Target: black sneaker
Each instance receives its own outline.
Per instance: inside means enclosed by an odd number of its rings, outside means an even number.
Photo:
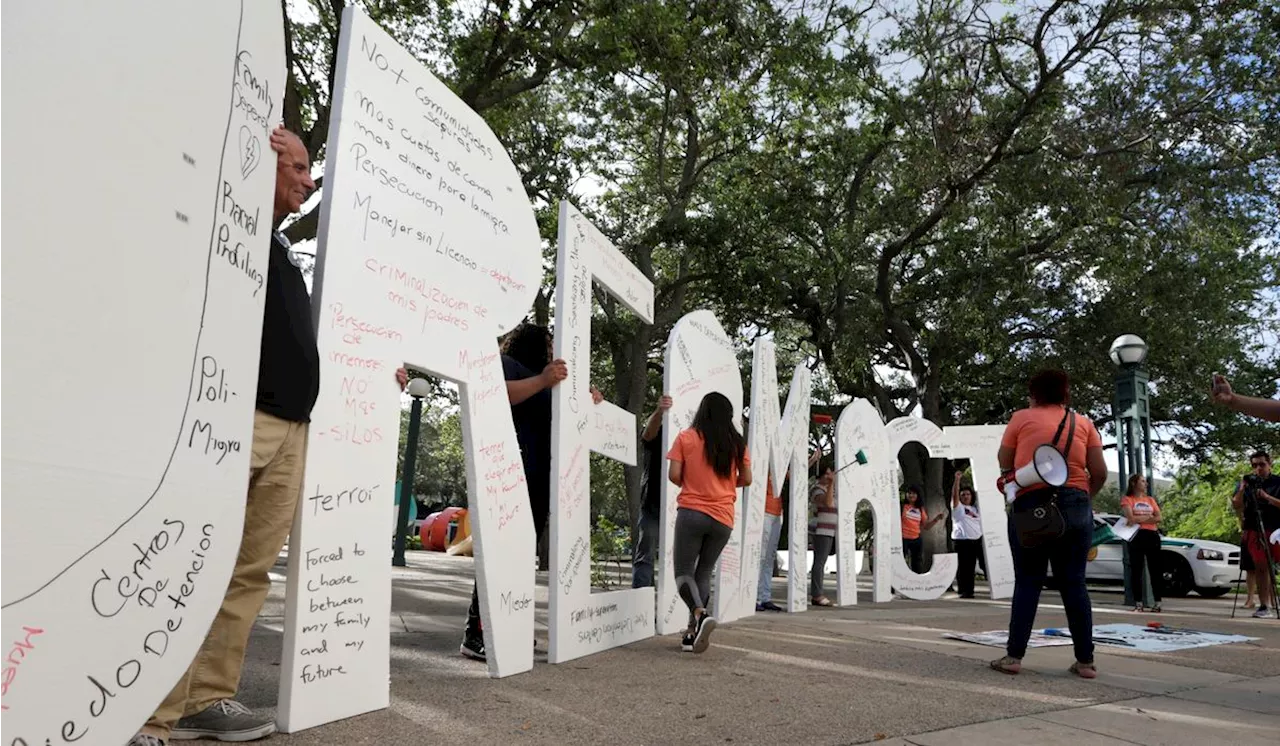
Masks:
[[[709,646],[710,635],[717,626],[717,622],[713,616],[704,613],[702,617],[698,620],[692,648],[692,652],[700,654],[706,651]]]
[[[468,633],[464,635],[464,639],[459,649],[460,654],[468,658],[482,662],[487,662],[483,634],[479,632],[474,633]]]
[[[181,718],[170,735],[170,740],[193,740],[203,738],[227,742],[240,742],[256,740],[273,734],[276,730],[274,719],[256,715],[248,708],[232,699],[222,699],[198,714]]]
[[[777,612],[782,612],[785,610],[772,601],[761,603],[756,605],[756,612],[764,611]]]
[[[693,652],[694,642],[695,639],[693,635],[686,632],[682,637],[681,644],[681,652]]]

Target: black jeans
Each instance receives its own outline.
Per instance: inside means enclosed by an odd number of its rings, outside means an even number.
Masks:
[[[705,609],[709,606],[711,590],[710,583],[712,572],[721,553],[731,537],[732,528],[701,512],[685,508],[679,508],[676,516],[673,553],[673,570],[678,592],[690,611],[690,626],[694,623],[694,610],[700,608]]]
[[[1159,532],[1140,528],[1129,543],[1130,557],[1130,583],[1135,592],[1135,598],[1139,597],[1140,591],[1143,587],[1143,571],[1145,566],[1150,578],[1153,601],[1161,603],[1162,578],[1161,557],[1161,541]]]
[[[923,572],[922,568],[923,558],[923,542],[921,536],[913,539],[902,538],[903,556],[911,570],[918,574]]]
[[[637,536],[633,552],[633,588],[650,587],[654,586],[654,558],[659,539],[660,522],[658,515],[650,515],[642,510],[639,517]]]
[[[1024,657],[1034,622],[1047,568],[1051,564],[1065,609],[1076,658],[1080,663],[1092,663],[1094,658],[1091,603],[1085,584],[1085,568],[1092,543],[1093,523],[1090,497],[1083,491],[1071,488],[1060,488],[1058,503],[1065,524],[1065,532],[1060,538],[1029,550],[1019,545],[1011,518],[1008,527],[1015,572],[1015,582],[1006,654],[1017,659]]]
[[[983,550],[983,544],[981,539],[958,539],[954,541],[959,563],[957,574],[957,591],[962,596],[970,596],[974,595],[975,569],[982,556]]]

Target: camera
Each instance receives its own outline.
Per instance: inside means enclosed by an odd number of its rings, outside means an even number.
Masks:
[[[1255,474],[1249,474],[1244,476],[1243,480],[1246,486],[1251,487],[1258,487],[1262,482],[1261,477]]]

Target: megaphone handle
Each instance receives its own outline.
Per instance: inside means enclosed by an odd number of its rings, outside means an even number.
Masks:
[[[1011,481],[1005,485],[1005,491],[1007,504],[1012,504],[1015,500],[1017,493],[1018,487],[1017,483]]]

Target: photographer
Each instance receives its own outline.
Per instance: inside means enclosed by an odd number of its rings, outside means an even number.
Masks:
[[[1249,458],[1253,472],[1242,480],[1231,502],[1242,522],[1242,552],[1247,553],[1253,563],[1260,605],[1253,616],[1257,618],[1268,618],[1273,605],[1274,585],[1273,563],[1280,562],[1280,546],[1269,543],[1269,536],[1280,527],[1280,478],[1272,473],[1270,455],[1264,451],[1257,451]]]

